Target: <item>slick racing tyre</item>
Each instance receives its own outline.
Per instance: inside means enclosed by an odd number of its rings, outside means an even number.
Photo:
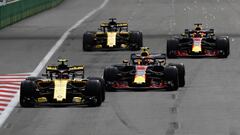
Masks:
[[[178,70],[179,83],[179,87],[184,87],[185,85],[185,67],[183,63],[177,64],[173,63],[169,63],[169,66],[176,66],[176,67]]]
[[[86,51],[92,51],[94,44],[95,46],[94,36],[94,32],[86,32],[85,34],[84,32],[83,39],[83,50]]]
[[[103,79],[106,81],[111,81],[112,82],[117,80],[117,75],[119,72],[117,68],[115,67],[108,67],[104,69]]]
[[[34,107],[35,105],[36,90],[36,86],[35,85],[32,81],[28,80],[24,80],[26,81],[21,82],[20,93],[20,105],[23,107]]]
[[[99,80],[101,84],[102,90],[102,102],[106,101],[105,100],[105,96],[106,86],[104,79],[99,77],[89,77],[86,79],[93,80]]]
[[[106,88],[107,86],[106,91],[113,91],[113,88],[111,87],[111,83],[117,80],[117,75],[119,72],[117,68],[115,67],[108,67],[104,69],[103,79],[104,79],[106,83]]]
[[[86,104],[90,107],[96,107],[101,106],[102,102],[102,93],[103,93],[102,91],[103,89],[100,81],[98,80],[88,80],[86,84],[86,97],[87,95],[90,99],[87,103],[89,104]]]
[[[164,71],[164,75],[166,80],[171,82],[172,83],[167,89],[167,90],[172,91],[178,90],[179,86],[179,82],[178,71],[176,67],[172,66],[167,66],[169,67],[165,67]]]
[[[26,80],[32,81],[36,81],[40,79],[42,79],[42,77],[37,77],[29,76],[31,77],[27,77]]]
[[[227,58],[228,57],[230,53],[230,49],[229,40],[227,37],[221,37],[216,39],[216,44],[217,48],[220,52],[219,57],[222,58]]]
[[[171,39],[167,40],[167,51],[166,49],[167,53],[167,57],[170,58],[176,58],[176,52],[178,48],[177,49],[178,44],[178,40],[176,39]]]
[[[131,33],[130,31],[129,40],[129,47],[131,51],[135,51],[140,50],[143,45],[143,36],[142,32],[136,31],[132,31]]]

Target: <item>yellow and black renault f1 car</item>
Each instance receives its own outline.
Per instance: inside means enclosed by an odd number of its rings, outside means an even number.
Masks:
[[[133,89],[137,90],[148,89],[157,89],[176,90],[180,87],[183,87],[185,84],[185,68],[183,64],[166,64],[166,55],[164,54],[150,54],[148,50],[148,48],[143,48],[141,53],[139,54],[132,54],[130,60],[131,61],[125,60],[124,59],[123,64],[115,65],[105,68],[103,77],[106,82],[107,88],[106,90],[112,91],[118,89]]]
[[[116,22],[116,18],[109,18],[110,21],[106,23],[101,23],[100,26],[99,31],[95,32],[96,31],[88,31],[84,33],[83,38],[83,49],[84,51],[101,50],[118,50],[123,49],[138,50],[142,47],[143,41],[142,32],[136,31],[128,31],[128,23],[120,23]]]
[[[84,79],[84,65],[76,66],[69,66],[66,64],[67,60],[65,59],[59,59],[60,64],[57,66],[48,66],[46,69],[46,73],[42,75],[46,78],[40,77],[28,77],[25,81],[21,82],[20,95],[20,105],[23,107],[33,107],[39,104],[73,104],[80,105],[84,104],[90,106],[100,106],[105,99],[105,87],[104,80],[100,78],[90,78]]]
[[[172,37],[174,38],[168,40],[167,43],[167,54],[168,58],[185,57],[215,57],[224,58],[228,57],[229,53],[230,53],[229,44],[229,39],[227,36],[217,37],[215,36],[214,29],[212,29],[206,30],[202,29],[202,24],[195,24],[195,29],[193,30],[185,29],[185,32],[178,37]]]

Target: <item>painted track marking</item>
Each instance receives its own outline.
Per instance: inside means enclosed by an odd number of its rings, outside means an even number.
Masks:
[[[41,71],[46,65],[47,63],[54,54],[61,46],[67,38],[71,33],[72,31],[78,27],[85,21],[97,12],[106,6],[109,1],[110,0],[104,0],[104,2],[97,8],[87,14],[86,16],[79,20],[79,21],[66,31],[56,43],[47,54],[42,60],[32,73],[32,76],[38,76],[38,75]]]
[[[64,33],[61,37],[40,62],[38,65],[30,75],[31,76],[38,76],[41,71],[46,65],[47,63],[54,54],[61,46],[74,29],[75,29],[78,27],[85,21],[97,12],[105,7],[109,1],[110,0],[104,0],[104,1],[101,5],[90,12],[76,23]],[[0,127],[2,127],[3,124],[15,107],[18,104],[19,100],[19,92],[17,92],[17,94],[13,97],[12,97],[11,101],[8,105],[6,109],[1,107],[0,105]],[[11,85],[11,83],[17,84],[20,85],[20,82],[18,82],[22,79],[21,77],[25,75],[23,74],[19,74],[17,78],[16,76],[9,74],[8,75],[2,75],[0,78],[0,84],[7,84]],[[12,79],[8,76],[14,76],[14,77],[14,79]],[[3,112],[1,112],[1,111],[5,111]],[[0,97],[1,99],[1,94]],[[5,76],[5,78],[3,77]]]
[[[30,74],[25,74],[26,73],[22,74],[12,74],[0,75],[0,128],[4,122],[9,115],[15,107],[17,105],[19,98],[19,93],[20,85],[21,81],[25,80]]]

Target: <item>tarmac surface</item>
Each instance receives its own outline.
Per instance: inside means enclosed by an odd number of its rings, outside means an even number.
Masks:
[[[82,36],[85,31],[95,31],[101,22],[111,17],[116,17],[120,21],[125,21],[129,22],[129,30],[138,30],[143,32],[144,38],[144,46],[150,47],[153,52],[165,53],[166,47],[166,40],[172,35],[179,34],[183,32],[185,28],[193,28],[193,23],[203,23],[206,27],[215,29],[217,35],[230,35],[231,53],[227,59],[210,58],[192,59],[170,59],[168,62],[184,63],[186,68],[186,86],[175,92],[167,92],[163,90],[157,91],[133,92],[129,91],[113,92],[106,93],[106,100],[101,107],[95,108],[76,107],[72,106],[64,107],[53,107],[21,108],[18,104],[0,130],[0,135],[240,135],[240,118],[239,114],[240,110],[240,52],[240,8],[240,1],[236,0],[119,0],[110,0],[108,4],[101,10],[85,21],[75,30],[71,34],[61,47],[54,55],[47,64],[56,64],[57,58],[69,58],[69,64],[86,64],[86,76],[102,76],[104,67],[114,64],[121,63],[123,59],[129,58],[131,51],[122,51],[106,52],[102,51],[94,52],[82,52]],[[0,74],[15,73],[21,73],[32,72],[38,64],[60,37],[63,33],[88,13],[99,6],[104,0],[66,0],[61,5],[55,8],[44,12],[11,26],[0,31],[0,40],[1,44],[0,55]]]

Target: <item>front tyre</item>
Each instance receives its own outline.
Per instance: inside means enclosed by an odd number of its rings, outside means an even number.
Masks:
[[[170,66],[175,66],[178,70],[179,83],[179,87],[184,87],[185,85],[185,67],[183,63],[177,64],[173,63],[169,63]]]
[[[90,97],[89,98],[89,102],[88,100],[87,105],[90,107],[96,107],[101,106],[103,100],[102,97],[102,86],[100,81],[98,80],[88,80],[86,86],[86,96]]]
[[[95,44],[95,40],[94,39],[95,35],[94,32],[85,32],[83,36],[83,50],[86,51],[92,51],[93,47]]]
[[[103,78],[97,77],[89,77],[86,79],[93,80],[99,80],[101,84],[102,90],[102,102],[106,101],[105,100],[105,94],[106,88],[106,84]]]
[[[40,79],[42,79],[42,77],[38,77],[30,76],[31,77],[27,77],[26,80],[32,81],[36,81]]]
[[[136,31],[132,31],[131,33],[130,31],[129,40],[129,47],[131,51],[135,51],[140,50],[143,45],[143,36],[142,32]]]
[[[176,52],[178,48],[177,45],[178,47],[178,40],[176,39],[171,39],[167,40],[167,48],[166,53],[167,51],[167,57],[170,58],[176,58],[177,56],[176,57]]]
[[[171,82],[171,86],[170,84],[169,87],[166,89],[169,91],[174,91],[178,90],[179,86],[179,82],[178,71],[176,67],[172,66],[167,66],[169,67],[165,67],[164,72],[164,74],[166,81]]]
[[[230,52],[230,48],[229,41],[228,37],[221,37],[216,39],[216,44],[217,48],[219,51],[220,52],[218,57],[221,58],[227,58],[229,56]]]
[[[35,103],[36,91],[36,87],[34,83],[33,82],[29,80],[24,80],[26,81],[21,82],[20,93],[20,105],[23,107],[34,107],[36,102]]]
[[[108,67],[104,69],[103,79],[105,80],[106,84],[106,91],[113,91],[113,89],[111,85],[112,82],[116,81],[118,76],[117,75],[119,72],[117,68],[115,67]]]

